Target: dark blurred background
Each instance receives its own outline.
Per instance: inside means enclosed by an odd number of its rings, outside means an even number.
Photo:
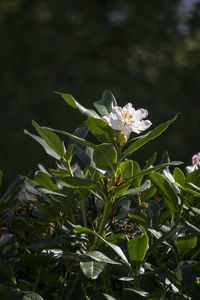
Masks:
[[[121,106],[131,101],[136,108],[142,107],[149,110],[149,118],[153,124],[152,128],[174,116],[177,112],[181,113],[177,120],[163,136],[145,146],[141,152],[136,154],[137,159],[144,162],[153,152],[158,151],[160,159],[164,150],[167,149],[172,159],[184,161],[186,165],[191,163],[191,157],[195,152],[200,151],[199,138],[199,118],[200,106],[199,102],[200,84],[200,0],[106,0],[0,0],[0,97],[1,101],[0,116],[0,167],[3,171],[4,175],[3,179],[4,187],[14,179],[18,173],[25,175],[37,168],[37,162],[49,166],[55,165],[39,145],[23,133],[24,127],[34,133],[31,123],[32,118],[42,125],[71,132],[80,124],[81,118],[79,113],[68,106],[64,102],[54,91],[60,91],[72,94],[79,102],[88,107],[92,107],[92,102],[100,99],[103,91],[107,89],[113,93]]]

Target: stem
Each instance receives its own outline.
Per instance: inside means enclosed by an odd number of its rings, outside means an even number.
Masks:
[[[77,275],[72,285],[71,286],[69,291],[67,295],[66,296],[65,300],[67,300],[71,299],[71,295],[72,295],[75,289],[77,284],[79,281],[81,277],[81,270]]]
[[[40,269],[38,271],[38,276],[36,278],[32,291],[35,292],[39,283],[41,274]]]
[[[83,191],[80,193],[81,197],[81,206],[83,221],[84,227],[87,227],[87,217],[86,202],[86,195],[84,191]]]
[[[109,201],[110,200],[106,199],[105,207],[104,208],[104,212],[100,225],[99,229],[98,234],[101,236],[105,227],[105,226],[110,214],[110,206],[111,206]],[[97,249],[98,247],[99,242],[100,238],[96,236],[94,244],[92,248],[93,251]]]
[[[67,160],[67,166],[71,177],[74,177],[71,167],[69,160],[68,162]]]
[[[179,210],[175,224],[175,227],[178,225],[180,220],[183,209],[183,208],[185,201],[184,199],[181,199],[181,203],[180,210]]]

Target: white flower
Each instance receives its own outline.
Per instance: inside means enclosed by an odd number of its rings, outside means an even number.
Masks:
[[[142,108],[135,110],[130,102],[123,107],[115,106],[109,116],[110,117],[103,117],[104,120],[115,130],[119,131],[123,134],[129,135],[132,132],[138,133],[138,134],[150,127],[152,123],[148,120],[142,120],[147,117],[148,113],[148,111]]]

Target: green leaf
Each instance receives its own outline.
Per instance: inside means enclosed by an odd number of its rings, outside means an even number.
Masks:
[[[173,175],[173,176],[176,182],[177,182],[183,186],[185,185],[185,177],[183,173],[180,169],[176,167],[174,170]]]
[[[153,153],[151,157],[147,160],[145,165],[144,168],[145,169],[147,169],[153,165],[155,161],[157,156],[157,152]]]
[[[135,288],[126,288],[123,290],[133,292],[140,295],[141,296],[145,298],[148,298],[149,297],[149,293],[145,291],[141,290],[143,289]]]
[[[96,145],[91,142],[88,141],[82,138],[76,136],[64,131],[60,130],[58,130],[46,127],[42,127],[48,130],[57,132],[58,133],[62,134],[66,136],[72,140],[78,143],[80,143],[88,146],[94,149],[96,148]]]
[[[106,263],[95,261],[90,261],[86,262],[80,262],[80,266],[85,276],[92,279],[97,279],[99,275],[100,275],[104,268],[105,264]]]
[[[58,214],[58,213],[55,208],[56,207],[54,207],[49,204],[48,205],[37,201],[32,201],[32,204],[38,209],[39,213],[41,216],[49,221],[53,221],[57,218]]]
[[[138,237],[134,239],[128,241],[128,249],[129,255],[132,261],[142,262],[145,256],[147,250],[148,244],[148,240],[149,242],[148,236],[145,234],[144,234],[140,237]]]
[[[98,112],[101,116],[109,116],[109,113],[112,112],[113,107],[117,105],[117,102],[115,98],[111,92],[107,90],[102,94],[102,96],[101,100],[98,101],[93,103]]]
[[[122,179],[129,178],[133,177],[133,162],[132,160],[129,160],[121,162],[119,168],[120,174]]]
[[[192,172],[187,175],[186,182],[187,184],[192,183],[199,187],[200,187],[200,169],[196,170]]]
[[[58,190],[58,186],[55,184],[53,182],[50,175],[41,171],[37,171],[35,174],[34,181],[36,183],[39,185],[41,185],[48,189],[56,191]]]
[[[85,232],[92,234],[98,237],[105,243],[113,249],[120,258],[121,256],[121,258],[126,264],[130,266],[130,265],[125,255],[122,250],[119,246],[107,241],[103,237],[89,229],[85,227],[76,227],[75,230],[80,233]]]
[[[99,118],[99,116],[94,110],[88,109],[83,106],[74,99],[72,95],[58,92],[55,92],[60,95],[61,95],[63,99],[64,99],[66,103],[74,108],[79,110],[83,115],[90,116],[95,118]]]
[[[139,187],[129,189],[128,191],[123,194],[123,197],[133,196],[138,194],[146,190],[150,187],[151,183],[150,180],[147,180],[143,183],[145,184],[143,184]]]
[[[200,229],[194,225],[190,223],[187,221],[186,222],[185,220],[184,225],[188,228],[193,232],[199,235],[200,237]]]
[[[200,198],[200,192],[198,192],[195,190],[191,188],[180,185],[182,184],[176,183],[176,186],[180,189],[190,193],[194,196]],[[191,184],[188,185],[191,186]]]
[[[155,241],[154,242],[149,248],[146,254],[144,261],[146,261],[150,254],[156,249],[158,249],[158,248],[162,243],[166,242],[166,240],[170,238],[174,238],[175,237],[177,232],[183,229],[185,227],[181,224],[177,225],[179,226],[174,227],[169,231],[166,233],[161,236],[163,237],[161,237]]]
[[[97,191],[100,187],[99,183],[97,181],[89,180],[81,178],[75,177],[64,177],[60,178],[56,178],[61,180],[59,180],[59,183],[62,185],[76,189],[82,188],[87,189],[97,189]]]
[[[50,147],[49,146],[41,137],[34,135],[30,133],[26,130],[24,130],[24,133],[29,136],[33,138],[35,140],[43,147],[47,154],[56,159],[56,160],[60,160],[61,156],[60,158],[60,154],[59,156],[56,151],[55,151]]]
[[[166,122],[161,124],[155,128],[155,129],[150,132],[144,137],[140,139],[139,139],[134,142],[125,150],[123,154],[123,158],[131,154],[137,150],[145,144],[150,141],[154,139],[160,135],[165,131],[172,122],[176,119],[178,115],[177,114],[174,118]]]
[[[25,293],[24,291],[24,295],[22,299],[20,300],[44,300],[44,298],[43,298],[38,294],[34,292],[30,291],[26,291]]]
[[[108,257],[104,254],[98,251],[89,251],[91,252],[87,252],[82,255],[87,256],[88,256],[96,261],[105,263],[114,264],[118,264],[118,265],[121,263],[117,262],[116,262]]]
[[[157,190],[155,186],[153,185],[151,185],[148,189],[143,191],[141,195],[141,201],[143,202],[151,199],[155,194]]]
[[[99,144],[101,145],[97,145],[95,150],[94,151],[93,155],[93,159],[97,167],[98,168],[109,171],[114,171],[114,167],[117,162],[117,152],[114,146],[110,144]]]
[[[107,294],[103,293],[102,295],[108,300],[118,300],[112,296],[111,296]]]
[[[115,147],[116,145],[116,139],[114,130],[109,126],[107,122],[101,119],[91,118],[93,117],[88,117],[87,121],[87,125],[90,131],[100,142],[107,143],[112,143]]]
[[[168,207],[169,207],[172,212],[175,212],[178,201],[178,197],[175,191],[172,187],[168,181],[162,174],[154,172],[155,173],[153,173],[149,175],[152,183],[156,186],[157,190],[164,196]]]
[[[134,214],[130,214],[129,217],[135,221],[135,223],[145,225],[147,225],[148,221],[146,217],[141,213],[132,213]]]
[[[44,140],[53,151],[57,153],[60,158],[62,157],[62,158],[64,157],[66,152],[65,147],[63,143],[57,135],[49,130],[45,129],[46,128],[41,127],[34,121],[32,121],[32,124],[35,128],[38,133]]]
[[[192,249],[196,247],[197,240],[197,236],[191,235],[187,235],[183,237],[178,237],[176,242],[177,244],[178,249],[181,254],[184,255]]]

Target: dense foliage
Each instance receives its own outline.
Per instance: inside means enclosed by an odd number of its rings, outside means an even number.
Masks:
[[[33,178],[19,176],[2,197],[0,201],[1,227],[0,248],[0,297],[6,300],[21,299],[25,300],[60,299],[110,299],[199,299],[200,251],[199,231],[200,211],[199,203],[200,193],[200,160],[198,155],[194,157],[192,166],[183,171],[178,166],[181,162],[171,161],[167,152],[163,154],[162,161],[157,162],[157,152],[141,165],[134,159],[135,152],[164,132],[177,117],[156,126],[143,135],[135,135],[134,130],[143,130],[150,126],[150,121],[141,120],[148,114],[142,109],[135,111],[129,106],[123,109],[117,106],[117,101],[111,92],[105,90],[101,100],[94,103],[96,111],[82,106],[69,94],[60,93],[66,103],[81,112],[87,119],[72,134],[65,131],[53,129],[41,126],[34,121],[32,123],[38,135],[33,134],[25,129],[25,133],[37,141],[56,162],[55,169],[40,165]],[[143,117],[132,121],[132,115]],[[123,126],[131,130],[124,134]],[[120,126],[120,131],[112,128],[116,125]],[[67,143],[63,141],[60,137],[67,138]]]
[[[199,145],[195,142],[199,132],[199,93],[200,45],[199,33],[200,15],[200,0],[194,0],[81,0],[0,0],[0,38],[1,42],[0,55],[1,74],[0,78],[1,98],[0,138],[1,142],[0,157],[0,165],[4,173],[3,182],[3,189],[15,178],[16,174],[27,174],[27,170],[34,170],[36,162],[41,162],[50,165],[51,161],[42,154],[34,142],[27,143],[23,133],[23,128],[30,129],[30,120],[71,131],[79,126],[79,114],[68,109],[67,117],[59,97],[54,95],[53,90],[63,91],[67,90],[85,106],[91,107],[94,100],[100,98],[103,88],[111,90],[121,102],[122,106],[130,101],[136,106],[146,107],[150,112],[152,122],[158,124],[178,112],[182,112],[175,127],[169,129],[169,134],[149,145],[150,152],[155,152],[157,148],[161,148],[160,156],[166,147],[173,157],[174,153],[179,153],[179,159],[189,163],[192,154],[198,151]],[[138,155],[138,159],[142,164],[143,157],[148,157],[148,152],[145,147]],[[30,158],[32,151],[34,155]]]

